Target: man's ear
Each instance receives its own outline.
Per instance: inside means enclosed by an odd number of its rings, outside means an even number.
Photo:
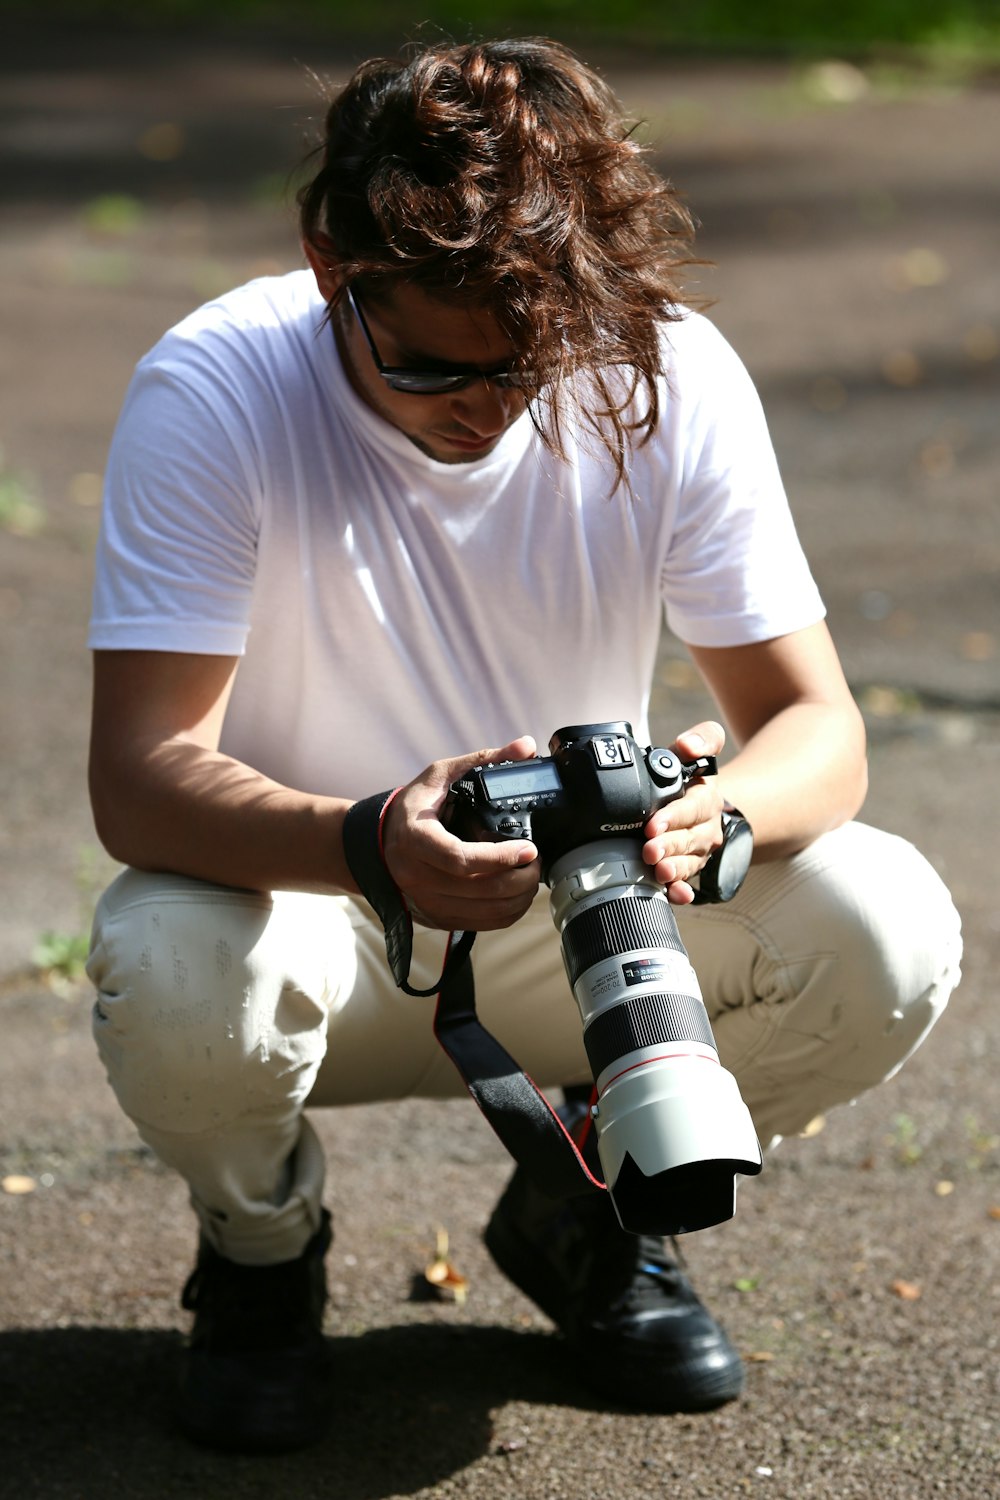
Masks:
[[[342,286],[336,248],[331,240],[325,235],[316,235],[311,240],[302,242],[304,253],[316,278],[319,290],[324,300],[329,303],[339,296]]]

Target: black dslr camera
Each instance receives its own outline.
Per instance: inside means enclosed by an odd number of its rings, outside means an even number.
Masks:
[[[640,748],[627,721],[617,721],[566,727],[555,732],[548,745],[552,756],[478,767],[453,784],[450,828],[461,838],[529,839],[537,844],[545,872],[564,853],[584,843],[623,834],[638,835],[654,812],[683,794],[692,779],[717,772],[714,756],[684,763],[668,748]]]
[[[763,1161],[754,1128],[733,1076],[721,1066],[710,1022],[669,902],[641,855],[644,826],[655,811],[679,797],[693,780],[717,771],[711,756],[686,763],[668,749],[639,746],[625,720],[563,727],[552,736],[549,757],[480,767],[468,772],[451,789],[450,829],[461,839],[531,839],[538,847],[568,978],[582,1016],[585,1044],[598,1093],[593,1113],[603,1174],[623,1228],[632,1232],[674,1234],[704,1228],[732,1217],[735,1210],[735,1175],[759,1173]],[[748,862],[750,827],[740,820],[746,835],[730,844],[735,868]]]

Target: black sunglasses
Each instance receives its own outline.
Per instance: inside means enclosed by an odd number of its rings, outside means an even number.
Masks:
[[[463,389],[477,381],[483,381],[502,389],[533,389],[538,381],[532,373],[508,369],[484,371],[471,367],[458,365],[442,370],[386,366],[382,360],[370,330],[351,287],[344,288],[347,300],[356,317],[367,342],[378,373],[391,389],[405,393],[420,395],[442,394]]]

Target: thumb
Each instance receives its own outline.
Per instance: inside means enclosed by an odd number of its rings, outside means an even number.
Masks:
[[[468,772],[482,766],[509,761],[521,761],[534,758],[536,751],[536,741],[529,735],[523,735],[501,747],[488,748],[436,763],[431,769],[443,778],[443,784],[439,784],[439,795],[442,801],[446,798],[448,788]],[[537,847],[526,838],[524,841],[488,841],[492,857],[501,864],[527,865],[537,859]],[[465,838],[460,835],[459,842],[465,842]]]
[[[491,759],[498,760],[523,760],[534,758],[537,754],[536,740],[531,735],[522,735],[494,752],[490,752]]]
[[[445,786],[449,786],[468,771],[480,766],[508,760],[526,760],[536,756],[536,742],[531,735],[523,735],[501,747],[481,749],[461,756],[437,762],[434,768]]]
[[[693,759],[705,754],[712,755],[720,754],[725,744],[726,736],[722,725],[715,721],[707,720],[685,730],[677,736],[674,747],[681,756]]]

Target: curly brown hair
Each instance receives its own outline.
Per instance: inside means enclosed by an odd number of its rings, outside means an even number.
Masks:
[[[583,417],[613,458],[616,482],[625,479],[630,446],[649,437],[660,416],[657,378],[662,372],[660,325],[681,316],[678,271],[693,262],[693,221],[672,188],[650,167],[616,96],[598,75],[558,42],[536,38],[465,44],[439,43],[419,47],[395,59],[376,58],[361,65],[328,107],[317,172],[299,194],[302,239],[336,264],[341,288],[357,280],[367,300],[375,300],[399,280],[416,283],[427,293],[489,308],[513,346],[517,368],[545,375],[532,417],[552,451],[563,453],[562,415],[567,376],[586,374]]]

